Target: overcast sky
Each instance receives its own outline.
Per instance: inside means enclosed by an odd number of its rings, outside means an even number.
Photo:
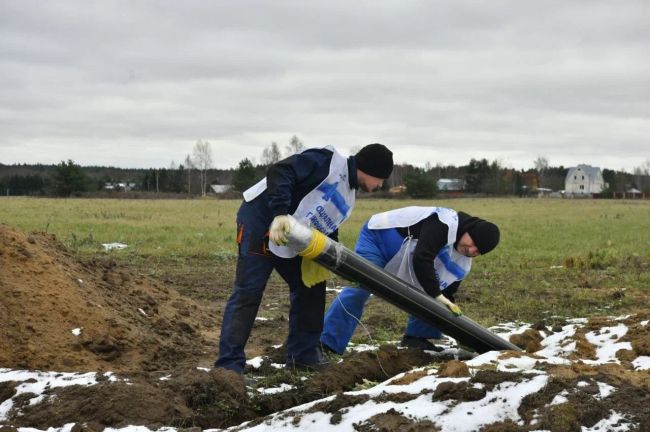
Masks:
[[[586,163],[604,168],[632,170],[650,160],[650,1],[636,1],[487,1],[280,1],[53,1],[1,0],[0,11],[0,163],[56,163],[69,158],[82,165],[109,165],[123,167],[163,167],[182,162],[199,138],[211,144],[215,168],[235,167],[244,156],[259,162],[263,149],[275,140],[282,150],[294,134],[308,146],[333,145],[345,154],[369,143],[382,142],[394,151],[396,163],[466,165],[471,158],[497,160],[506,167],[531,168],[536,157],[543,156],[554,166]]]

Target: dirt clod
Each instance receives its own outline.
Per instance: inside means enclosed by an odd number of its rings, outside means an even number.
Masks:
[[[456,360],[452,360],[441,365],[438,371],[438,376],[443,377],[466,377],[470,376],[470,372],[468,366],[463,362]]]
[[[541,349],[541,342],[543,339],[543,337],[537,329],[526,329],[523,333],[519,334],[515,334],[510,337],[510,342],[530,353],[535,352]]]

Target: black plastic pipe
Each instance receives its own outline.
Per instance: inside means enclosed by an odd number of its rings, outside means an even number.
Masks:
[[[456,316],[445,306],[418,289],[380,268],[337,242],[301,225],[296,224],[297,229],[293,229],[289,235],[291,243],[304,255],[311,256],[312,259],[343,278],[360,283],[364,288],[401,309],[438,328],[447,335],[452,337],[462,344],[472,348],[480,353],[496,350],[505,350],[522,351],[517,346],[491,332],[466,316]],[[321,246],[311,247],[309,253],[304,253],[313,236],[320,236]],[[308,236],[306,229],[310,231]]]

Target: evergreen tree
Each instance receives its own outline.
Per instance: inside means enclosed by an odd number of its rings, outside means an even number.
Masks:
[[[68,197],[72,195],[87,191],[89,180],[88,178],[79,165],[75,164],[72,160],[68,160],[68,162],[63,161],[55,167],[54,173],[52,174],[53,180],[54,193],[58,196]]]
[[[406,191],[408,195],[414,198],[433,198],[438,192],[436,183],[433,177],[429,175],[421,169],[416,169],[405,176],[404,181],[406,187]]]
[[[36,174],[31,175],[14,175],[0,179],[0,194],[9,196],[32,195],[42,195],[46,186],[46,179],[40,175]]]
[[[233,185],[236,190],[243,192],[255,183],[256,179],[255,168],[252,163],[248,158],[246,158],[239,162],[238,167],[235,172],[233,178]]]
[[[487,159],[475,160],[477,159],[471,159],[466,171],[466,188],[467,192],[474,193],[484,192],[484,184],[490,173],[490,165]]]

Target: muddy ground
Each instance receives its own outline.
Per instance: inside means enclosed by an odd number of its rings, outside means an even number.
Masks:
[[[393,345],[382,346],[378,351],[354,352],[337,359],[322,373],[300,373],[276,368],[273,364],[285,361],[281,345],[286,335],[288,299],[285,286],[275,277],[267,289],[259,316],[269,319],[257,321],[247,350],[248,358],[265,355],[263,366],[246,374],[256,379],[247,385],[238,374],[210,369],[216,355],[222,303],[230,292],[231,277],[215,268],[215,274],[190,274],[183,284],[164,277],[153,278],[124,264],[108,259],[84,261],[77,259],[50,234],[24,233],[0,224],[0,368],[68,372],[98,372],[99,384],[48,389],[42,402],[30,405],[33,395],[23,393],[16,397],[18,382],[0,382],[0,402],[13,399],[13,407],[0,427],[4,432],[23,425],[43,429],[77,423],[76,429],[99,430],[130,425],[214,428],[233,426],[249,420],[260,422],[271,413],[331,395],[338,395],[334,401],[314,408],[334,413],[351,399],[342,392],[385,380],[420,365],[443,364],[438,373],[463,374],[465,370],[450,358],[436,357],[418,350],[399,350]],[[631,350],[616,354],[623,364],[604,367],[583,365],[549,368],[552,389],[524,400],[520,412],[521,417],[540,416],[549,430],[580,430],[578,426],[592,424],[601,412],[622,407],[637,414],[642,425],[650,424],[648,413],[650,382],[648,374],[633,373],[625,363],[640,355],[650,355],[650,331],[637,323],[649,317],[641,315],[629,318]],[[577,394],[571,398],[570,408],[545,408],[557,388],[573,388],[577,380],[587,377],[610,383],[623,389],[599,406],[590,406]],[[437,430],[428,422],[418,422],[389,411],[360,424],[357,430]],[[540,322],[513,342],[530,352],[536,351],[540,341],[554,331]],[[431,390],[432,398],[466,400],[481,396],[465,384]],[[486,371],[471,378],[488,386],[516,378],[506,372]],[[365,323],[372,333],[400,321],[384,314],[370,314]],[[593,347],[577,334],[578,353],[584,358],[593,357]],[[492,425],[484,431],[533,430],[507,423]],[[264,394],[256,389],[274,387],[287,383],[294,387],[282,393]],[[208,293],[202,296],[186,294],[199,288]],[[593,319],[589,326],[596,328],[604,323]],[[107,371],[114,372],[118,380],[107,379]],[[417,378],[413,372],[402,379]]]
[[[380,380],[430,361],[422,352],[401,352],[390,346],[377,353],[351,354],[346,362],[326,373],[313,375],[275,369],[270,362],[284,363],[281,345],[286,334],[288,303],[285,286],[276,278],[269,286],[259,315],[269,319],[257,321],[247,351],[249,357],[265,354],[269,360],[255,374],[259,381],[246,389],[241,377],[218,371],[207,372],[196,367],[210,369],[216,356],[222,303],[229,293],[232,281],[215,278],[211,300],[198,301],[180,293],[167,278],[151,278],[111,259],[81,261],[74,257],[54,236],[42,233],[24,233],[0,224],[0,323],[0,368],[68,372],[114,372],[120,379],[118,383],[107,380],[94,386],[57,388],[47,391],[49,402],[29,406],[30,394],[18,396],[7,424],[43,428],[74,422],[86,422],[92,429],[136,425],[216,428],[233,425],[330,394],[350,389],[363,380]],[[249,393],[259,386],[269,387],[281,382],[291,382],[297,389],[279,395],[250,397]],[[16,383],[0,383],[0,403],[14,395]],[[206,275],[193,275],[202,279],[192,287],[211,285]],[[384,370],[372,359],[383,358]]]

